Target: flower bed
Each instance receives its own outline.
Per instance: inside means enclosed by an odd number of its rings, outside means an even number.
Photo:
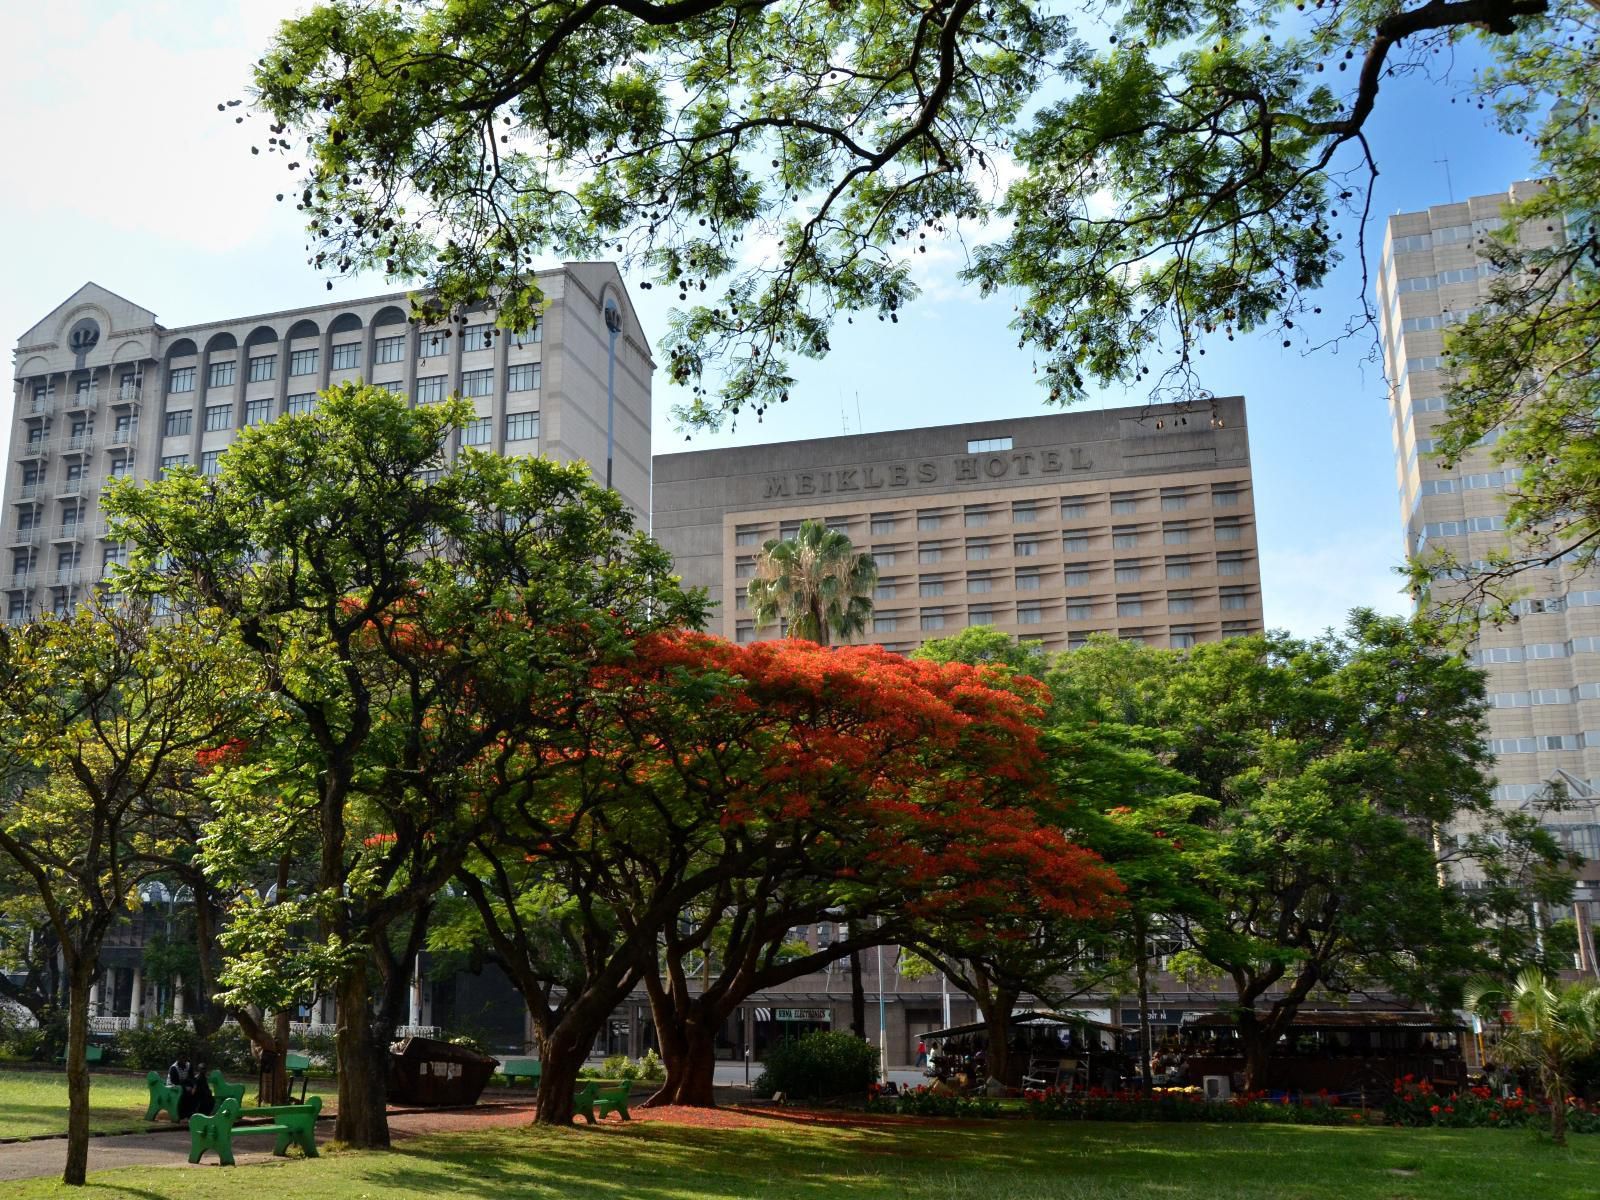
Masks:
[[[1547,1108],[1526,1097],[1520,1087],[1509,1097],[1494,1096],[1488,1088],[1472,1087],[1453,1094],[1440,1093],[1428,1080],[1418,1080],[1409,1075],[1394,1081],[1393,1092],[1384,1109],[1384,1117],[1391,1124],[1415,1127],[1467,1128],[1548,1126],[1549,1116]],[[1600,1133],[1600,1108],[1570,1096],[1567,1102],[1568,1133]]]
[[[1002,1106],[997,1100],[986,1097],[953,1096],[936,1092],[929,1086],[925,1085],[888,1093],[877,1083],[869,1089],[867,1111],[911,1116],[965,1118],[995,1118],[1001,1115]]]
[[[1057,1089],[1024,1091],[1024,1115],[1037,1120],[1078,1120],[1167,1122],[1274,1123],[1321,1125],[1347,1124],[1365,1120],[1360,1111],[1339,1107],[1338,1098],[1324,1092],[1294,1100],[1270,1100],[1265,1093],[1242,1094],[1227,1101],[1209,1101],[1196,1089],[1158,1089],[1149,1095],[1138,1091],[1107,1092],[1095,1087],[1082,1092]]]

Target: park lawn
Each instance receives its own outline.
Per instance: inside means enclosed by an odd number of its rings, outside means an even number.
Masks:
[[[960,1200],[1458,1200],[1468,1196],[1536,1197],[1542,1200],[1592,1200],[1600,1164],[1600,1138],[1579,1139],[1561,1151],[1525,1132],[1337,1129],[1316,1127],[1026,1123],[1013,1121],[931,1126],[818,1127],[776,1120],[755,1128],[707,1129],[656,1122],[554,1130],[529,1127],[438,1135],[400,1142],[390,1153],[329,1150],[315,1161],[293,1160],[232,1168],[140,1168],[91,1174],[87,1193],[99,1200],[191,1200],[268,1195],[314,1200],[439,1196],[486,1200],[609,1198],[613,1200],[828,1200],[840,1196]],[[8,1185],[13,1200],[85,1196],[50,1179]]]
[[[31,1138],[65,1133],[67,1124],[67,1087],[62,1070],[34,1070],[0,1069],[0,1138]],[[90,1071],[91,1132],[143,1132],[150,1127],[142,1120],[150,1098],[145,1075]],[[312,1080],[307,1094],[334,1090],[333,1082]],[[253,1081],[248,1081],[246,1105],[254,1103]],[[163,1116],[159,1124],[165,1126],[168,1120]]]

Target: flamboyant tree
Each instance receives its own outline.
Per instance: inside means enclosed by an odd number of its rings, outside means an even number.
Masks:
[[[82,608],[68,620],[42,619],[9,633],[0,656],[0,758],[5,775],[0,793],[0,848],[26,880],[54,938],[67,982],[67,1043],[68,1133],[63,1181],[79,1186],[85,1182],[89,1131],[88,1004],[105,936],[131,913],[142,880],[158,872],[182,831],[171,818],[176,798],[189,788],[195,750],[215,744],[248,712],[257,693],[253,674],[226,636],[199,625],[152,625],[143,606],[115,603]]]
[[[161,597],[180,616],[198,604],[213,608],[264,677],[285,716],[207,779],[220,810],[205,841],[210,870],[241,881],[258,868],[263,851],[310,838],[315,868],[291,901],[233,909],[232,998],[332,991],[338,1003],[339,1108],[335,1135],[352,1145],[386,1146],[387,1047],[434,896],[463,863],[499,791],[517,784],[505,763],[538,759],[521,752],[570,710],[575,689],[595,663],[624,651],[635,631],[700,619],[700,602],[678,590],[664,555],[642,535],[619,498],[593,485],[584,466],[448,449],[471,407],[458,403],[418,407],[379,389],[344,384],[325,393],[316,411],[251,428],[228,450],[214,479],[183,470],[155,483],[114,489],[105,501],[117,530],[135,546],[124,585]],[[293,932],[307,926],[319,933],[308,942]]]
[[[669,942],[708,940],[717,925],[729,936],[710,985],[695,994],[670,954],[653,990],[669,1068],[668,1092],[683,1102],[709,1103],[714,1032],[751,991],[827,960],[778,962],[793,911],[891,912],[903,920],[955,920],[955,914],[1037,907],[1088,919],[1102,911],[1120,886],[1096,858],[1035,818],[1035,792],[1045,784],[1025,701],[961,665],[915,663],[872,647],[829,650],[799,639],[740,646],[697,634],[641,638],[634,659],[596,674],[574,740],[539,786],[544,811],[525,801],[497,830],[492,867],[464,880],[512,977],[522,985],[542,1034],[541,1122],[567,1119],[572,1077],[601,1022],[637,979],[659,970],[658,944],[670,926]],[[528,884],[542,875],[553,883],[533,921]],[[750,890],[791,893],[788,900],[750,897]]]

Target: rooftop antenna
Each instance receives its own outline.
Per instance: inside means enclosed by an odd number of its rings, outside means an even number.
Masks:
[[[1450,203],[1454,203],[1453,192],[1453,185],[1450,172],[1448,157],[1438,159],[1434,160],[1435,165],[1442,165],[1446,179],[1447,189],[1447,193]]]
[[[861,417],[861,412],[859,391],[856,391],[855,396],[857,412],[857,433],[863,432],[863,425]]]

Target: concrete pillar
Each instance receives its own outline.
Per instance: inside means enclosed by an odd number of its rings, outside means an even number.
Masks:
[[[130,1023],[135,1027],[140,1026],[143,1006],[143,989],[144,985],[141,964],[133,967],[129,1012]]]
[[[184,1013],[184,1008],[181,976],[174,976],[173,985],[172,1014],[174,1018],[181,1018]]]
[[[89,998],[89,1015],[92,1017],[100,1015],[101,980],[98,973],[91,987]]]
[[[422,1024],[421,1016],[422,1002],[422,982],[419,959],[413,963],[413,968],[409,992],[408,1025],[415,1027]]]

